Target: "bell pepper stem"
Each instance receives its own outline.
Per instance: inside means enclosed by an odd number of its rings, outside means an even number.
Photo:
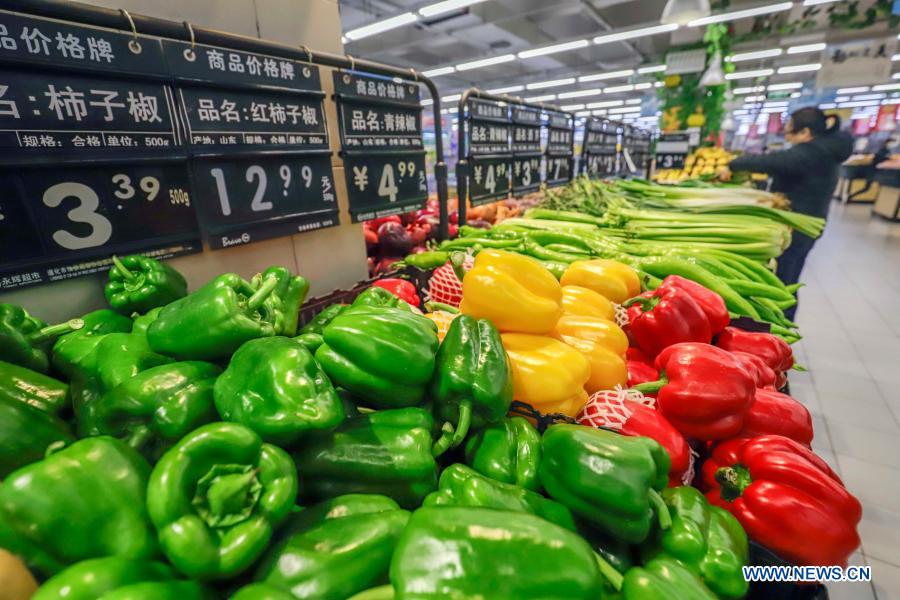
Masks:
[[[720,494],[721,498],[729,502],[736,500],[750,484],[751,480],[749,470],[742,465],[737,464],[732,466],[724,467],[717,469],[714,476],[716,481],[720,486]]]
[[[651,488],[648,493],[648,498],[652,507],[654,508],[657,514],[658,521],[661,529],[665,530],[670,528],[672,524],[670,513],[666,504],[661,495],[656,490]]]
[[[387,584],[359,592],[348,599],[349,600],[393,600],[394,596],[394,590],[392,584]]]
[[[622,587],[624,578],[622,574],[617,570],[597,552],[594,552],[594,557],[602,576],[610,583],[616,592],[620,591]]]
[[[145,425],[139,425],[132,430],[127,442],[130,447],[136,450],[140,451],[146,443],[152,439],[154,433]]]
[[[465,399],[460,402],[458,408],[458,418],[452,438],[450,447],[455,448],[464,440],[470,428],[472,413],[472,407],[471,400]]]
[[[659,380],[650,382],[643,383],[633,386],[634,389],[645,395],[648,395],[658,393],[664,386],[668,384],[668,380],[664,373],[661,373]]]
[[[32,344],[40,343],[83,328],[85,322],[81,319],[72,319],[66,322],[53,325],[47,326],[33,333],[28,336],[28,341]]]
[[[131,281],[137,276],[129,270],[125,265],[117,256],[113,255],[112,257],[112,261],[114,265],[119,271],[126,280]]]
[[[434,301],[430,301],[425,303],[425,307],[430,311],[434,311],[439,310],[447,312],[454,314],[458,314],[460,312],[458,308],[448,304]]]
[[[252,310],[256,310],[264,303],[266,299],[274,290],[278,284],[277,278],[273,277],[269,277],[264,280],[260,286],[247,301],[247,307]]]
[[[441,435],[432,447],[432,455],[436,458],[440,456],[450,448],[452,444],[454,435],[454,428],[449,422],[445,422],[442,427]]]
[[[640,296],[636,296],[625,301],[622,305],[624,308],[628,308],[634,305],[640,305],[642,312],[646,312],[650,311],[658,304],[658,300],[656,297],[648,298]]]

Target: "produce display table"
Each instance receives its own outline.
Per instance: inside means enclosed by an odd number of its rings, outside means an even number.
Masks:
[[[840,166],[838,183],[834,196],[843,203],[854,202],[874,202],[878,192],[878,185],[868,180],[872,171],[871,165],[845,164]]]
[[[889,220],[896,221],[900,220],[900,169],[876,169],[875,180],[880,184],[879,192],[873,208],[873,213]]]

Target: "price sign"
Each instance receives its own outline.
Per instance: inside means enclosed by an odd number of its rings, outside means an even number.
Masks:
[[[514,194],[523,193],[539,189],[541,182],[541,154],[527,156],[516,156],[513,158],[512,175],[512,190]]]
[[[656,144],[656,168],[676,169],[680,169],[684,167],[685,160],[690,151],[690,135],[686,132],[673,132],[671,133],[662,133]]]
[[[541,114],[539,110],[525,107],[512,106],[512,113],[513,124],[512,131],[512,149],[515,154],[541,153]]]
[[[567,113],[550,111],[547,116],[548,126],[546,156],[546,170],[545,179],[548,186],[557,186],[566,184],[572,177],[572,167],[574,155],[574,121],[571,115]]]
[[[417,84],[342,72],[334,72],[334,82],[338,106],[341,143],[351,216],[353,221],[357,222],[410,211],[423,206],[428,194],[419,89]]]
[[[0,203],[0,290],[35,284],[106,270],[111,253],[142,253],[165,257],[201,250],[182,135],[160,41],[141,37],[0,11],[0,184],[6,192]]]
[[[287,59],[209,46],[163,40],[163,50],[177,84],[177,98],[183,117],[197,205],[204,234],[211,248],[220,249],[336,225],[338,213],[319,70],[315,66]]]
[[[476,158],[471,162],[470,190],[470,199],[473,206],[479,206],[508,196],[510,191],[511,158],[503,157],[495,157],[493,158]],[[534,176],[539,176],[539,172]]]
[[[618,170],[618,134],[616,125],[608,120],[592,117],[588,117],[585,124],[585,136],[582,151],[581,165],[584,172],[593,178],[600,177],[605,177],[615,174]]]

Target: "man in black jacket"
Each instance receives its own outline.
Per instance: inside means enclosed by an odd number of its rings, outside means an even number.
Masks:
[[[730,171],[746,171],[766,173],[773,177],[772,190],[783,193],[790,201],[793,211],[826,218],[830,200],[837,183],[839,166],[852,152],[852,138],[840,130],[838,117],[827,117],[819,108],[807,107],[793,112],[785,127],[785,140],[793,146],[787,150],[758,155],[744,155],[734,159],[722,174],[724,179],[730,178]],[[778,260],[777,275],[786,285],[798,282],[807,256],[816,240],[794,230],[791,244]],[[784,311],[787,318],[792,319],[796,310],[796,306]]]

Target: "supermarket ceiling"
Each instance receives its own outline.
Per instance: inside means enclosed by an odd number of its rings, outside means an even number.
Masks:
[[[677,25],[660,25],[666,0],[382,0],[340,0],[346,53],[399,66],[413,67],[434,77],[442,95],[452,95],[470,86],[565,104],[565,98],[549,98],[558,92],[573,98],[594,88],[652,81],[653,67],[662,64],[668,48],[701,41],[705,21]],[[736,66],[740,72],[774,67],[771,83],[804,80],[815,76],[814,67],[824,42],[889,34],[883,25],[852,33],[827,32],[826,12],[834,0],[797,0],[783,3],[774,0],[714,2],[713,17],[729,21],[737,36],[763,24],[754,15],[765,14],[778,25],[805,20],[802,33],[778,34],[734,47],[736,53],[767,51]],[[864,10],[873,0],[862,0],[859,9]]]

